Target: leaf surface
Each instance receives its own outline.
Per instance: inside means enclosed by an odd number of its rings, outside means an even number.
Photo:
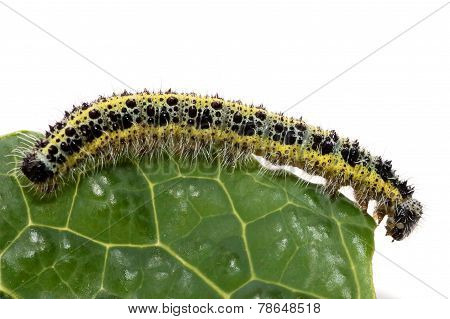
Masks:
[[[0,296],[19,298],[375,298],[372,278],[371,259],[374,251],[373,232],[375,224],[371,217],[361,212],[351,201],[340,195],[331,200],[319,186],[301,184],[295,176],[271,176],[261,173],[257,162],[233,170],[221,168],[219,164],[200,161],[194,166],[168,158],[128,162],[87,175],[67,185],[55,196],[41,198],[23,186],[21,181],[9,172],[16,164],[8,156],[19,143],[18,132],[0,138]]]

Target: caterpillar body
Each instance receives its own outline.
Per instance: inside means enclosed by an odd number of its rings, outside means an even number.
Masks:
[[[361,208],[367,209],[369,200],[377,200],[375,217],[380,223],[387,214],[386,232],[395,240],[401,240],[410,234],[422,216],[422,205],[412,197],[414,189],[395,174],[390,161],[372,155],[360,146],[357,140],[341,137],[333,130],[325,130],[308,124],[301,120],[270,112],[263,108],[223,99],[216,96],[201,96],[190,93],[150,92],[145,90],[141,93],[131,94],[126,92],[75,107],[47,131],[44,138],[36,140],[30,148],[21,151],[21,161],[18,169],[30,182],[35,189],[46,193],[54,191],[69,177],[80,171],[88,170],[125,156],[144,156],[165,149],[172,153],[193,156],[203,150],[211,157],[221,157],[224,162],[235,164],[246,159],[252,154],[259,155],[276,165],[288,165],[300,168],[310,174],[323,176],[327,181],[325,187],[330,194],[337,193],[340,187],[350,185],[354,190],[356,199]]]

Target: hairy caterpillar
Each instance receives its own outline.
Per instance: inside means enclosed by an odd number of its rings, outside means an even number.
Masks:
[[[145,90],[141,93],[114,95],[108,98],[102,97],[91,103],[85,103],[69,112],[46,133],[44,138],[35,141],[30,148],[19,150],[22,156],[19,170],[31,183],[40,192],[52,192],[69,176],[74,176],[77,171],[94,168],[124,156],[139,156],[151,154],[163,148],[175,154],[194,155],[204,149],[210,158],[220,157],[226,162],[234,164],[247,158],[250,154],[260,155],[275,165],[289,165],[298,167],[311,174],[323,176],[327,180],[326,187],[330,194],[337,193],[340,187],[349,185],[353,187],[356,199],[361,208],[367,209],[368,200],[377,200],[375,216],[379,223],[387,215],[386,233],[396,240],[401,240],[410,234],[422,216],[422,205],[412,197],[414,189],[396,175],[389,161],[373,156],[359,145],[358,141],[340,137],[334,130],[328,131],[307,124],[301,119],[296,119],[269,112],[263,108],[246,105],[238,101],[228,101],[215,96],[211,97],[169,92],[152,93]]]

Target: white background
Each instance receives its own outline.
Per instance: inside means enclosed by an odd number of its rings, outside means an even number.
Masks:
[[[61,118],[64,111],[76,104],[131,87],[135,89],[168,89],[209,94],[219,93],[221,97],[263,104],[270,110],[283,111],[443,5],[445,1],[345,1],[340,3],[316,1],[260,1],[256,4],[244,1],[28,1],[5,0],[5,3],[118,78],[122,83],[99,69],[0,3],[0,134],[22,129],[42,131],[46,126]],[[425,205],[425,215],[419,227],[411,237],[401,242],[391,243],[380,226],[376,233],[376,250],[373,268],[378,298],[444,298],[382,256],[385,256],[446,296],[449,292],[449,226],[450,100],[449,94],[450,84],[450,4],[368,58],[286,113],[306,119],[309,123],[336,130],[342,136],[356,138],[372,152],[392,160],[400,175],[416,185],[416,196]]]

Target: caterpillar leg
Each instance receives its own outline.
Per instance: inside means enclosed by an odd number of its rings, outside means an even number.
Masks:
[[[376,224],[380,224],[386,215],[388,215],[388,213],[385,206],[383,205],[377,205],[377,206],[374,211],[373,216],[374,220],[378,223]]]
[[[362,210],[367,213],[368,206],[369,202],[369,200],[368,196],[358,192],[355,192],[354,194],[356,201],[361,209]]]
[[[325,192],[329,195],[331,199],[335,199],[338,196],[339,192],[339,187],[338,183],[333,182],[329,179],[327,179],[325,184],[324,187]]]

